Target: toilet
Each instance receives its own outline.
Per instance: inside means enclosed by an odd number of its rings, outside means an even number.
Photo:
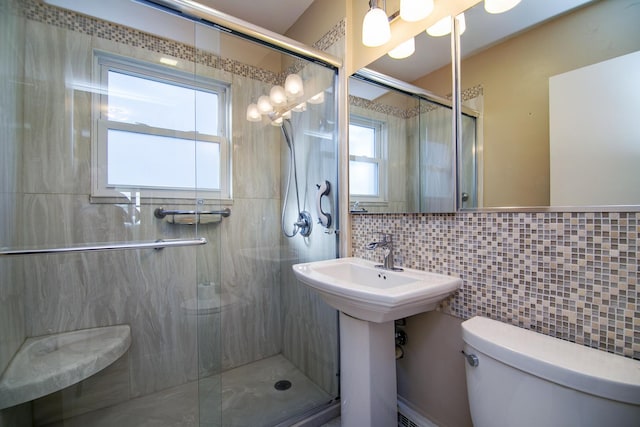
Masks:
[[[462,323],[468,397],[474,427],[583,426],[640,426],[640,361],[627,358],[544,335],[483,317],[475,317]]]

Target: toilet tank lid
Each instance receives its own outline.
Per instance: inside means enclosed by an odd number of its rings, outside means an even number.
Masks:
[[[640,406],[640,361],[616,355],[563,340],[483,317],[477,316],[462,323],[463,340],[478,351],[503,363],[555,383],[590,394]]]

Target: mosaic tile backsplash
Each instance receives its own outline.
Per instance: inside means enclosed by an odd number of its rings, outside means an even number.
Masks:
[[[640,304],[638,300],[640,212],[546,212],[542,213],[506,212],[470,212],[454,214],[392,214],[352,216],[352,242],[353,256],[374,260],[381,259],[380,252],[364,250],[366,244],[374,239],[377,231],[392,232],[395,242],[396,263],[408,267],[456,276],[463,279],[463,286],[457,293],[440,304],[439,310],[464,319],[481,315],[549,335],[631,358],[640,359]]]

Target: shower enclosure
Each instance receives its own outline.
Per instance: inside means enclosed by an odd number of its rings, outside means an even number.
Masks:
[[[0,0],[0,211],[3,217],[0,233],[0,426],[142,426],[146,425],[259,426],[289,425],[335,403],[338,393],[337,313],[293,278],[291,264],[330,258],[337,256],[337,137],[336,64],[285,46],[271,46],[242,31],[242,25],[229,30],[212,18],[197,20],[138,2],[114,1],[108,10],[91,12],[92,2],[21,0]],[[281,222],[290,230],[301,210],[310,214],[309,233],[285,236]],[[287,191],[287,176],[293,161],[297,167],[296,191]],[[283,100],[260,104],[276,87],[286,89]],[[288,76],[302,84],[298,93],[287,89]],[[19,365],[22,357],[35,357],[23,367],[33,375],[23,375]],[[334,214],[332,224],[318,224],[319,215]],[[330,191],[317,192],[324,182],[330,182]],[[83,330],[71,339],[64,333]],[[252,104],[265,107],[256,114]]]

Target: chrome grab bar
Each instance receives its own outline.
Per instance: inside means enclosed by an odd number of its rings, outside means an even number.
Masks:
[[[206,238],[202,237],[193,239],[160,239],[155,241],[130,243],[109,243],[71,247],[36,249],[10,250],[4,250],[0,251],[0,256],[27,255],[52,254],[78,252],[92,252],[118,250],[145,249],[154,249],[159,250],[168,247],[175,247],[203,245],[208,243]]]
[[[223,217],[229,217],[231,213],[231,209],[227,208],[221,210],[207,211],[199,211],[177,210],[165,210],[161,207],[154,210],[154,216],[161,219],[168,215],[220,215]]]

